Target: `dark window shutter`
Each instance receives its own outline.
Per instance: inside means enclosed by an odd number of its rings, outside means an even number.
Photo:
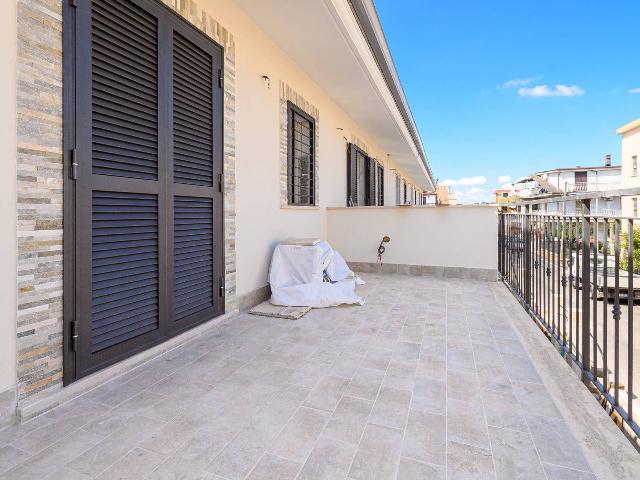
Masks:
[[[376,195],[375,191],[376,185],[375,177],[376,173],[376,164],[374,159],[367,157],[365,162],[366,168],[366,194],[365,205],[370,206],[376,206]]]
[[[158,328],[158,304],[159,300],[158,285],[158,200],[156,195],[94,191],[92,205],[92,272],[91,351],[96,352],[131,339]]]
[[[348,146],[347,177],[347,206],[356,206],[358,203],[358,184],[357,180],[358,176],[357,165],[357,151],[355,145],[350,143]]]
[[[213,224],[214,219],[212,198],[205,198],[175,196],[174,202],[174,319],[178,320],[210,307],[214,304],[213,290],[214,286],[214,259]]]
[[[377,179],[378,183],[377,194],[377,205],[384,206],[384,169],[382,165],[377,166],[378,175]]]
[[[92,169],[95,174],[151,179],[158,179],[158,108],[157,21],[155,17],[127,0],[115,0],[111,2],[93,2],[91,23],[92,137]]]
[[[175,31],[173,38],[173,134],[174,182],[209,186],[213,186],[213,111],[212,96],[213,82],[212,59],[210,55]]]

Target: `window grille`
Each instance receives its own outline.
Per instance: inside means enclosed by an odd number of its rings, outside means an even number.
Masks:
[[[314,175],[315,153],[315,123],[314,119],[290,102],[288,102],[288,200],[290,205],[315,205],[315,180]]]

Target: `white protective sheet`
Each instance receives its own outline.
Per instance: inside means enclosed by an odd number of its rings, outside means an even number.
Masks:
[[[271,304],[285,306],[310,306],[314,308],[320,308],[334,306],[342,304],[364,304],[364,300],[356,294],[356,284],[364,283],[350,270],[345,261],[325,240],[313,245],[305,246],[301,245],[279,244],[275,249],[272,259],[269,274],[269,281],[272,293]],[[334,283],[322,281],[324,271]]]

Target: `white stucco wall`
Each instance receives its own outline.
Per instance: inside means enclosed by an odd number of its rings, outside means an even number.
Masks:
[[[240,296],[267,284],[268,265],[273,248],[283,238],[294,236],[326,238],[327,232],[325,207],[330,206],[344,206],[346,201],[346,144],[354,135],[367,145],[367,153],[385,165],[385,204],[395,204],[393,163],[366,132],[359,128],[347,114],[300,68],[231,0],[200,0],[201,5],[234,35],[236,46],[236,138],[237,292]],[[319,109],[319,208],[281,208],[279,174],[279,83],[280,79]],[[271,88],[265,85],[261,75],[270,76]]]
[[[336,208],[327,211],[328,238],[333,247],[340,252],[347,261],[358,262],[376,262],[378,245],[385,234],[391,237],[391,242],[387,244],[383,260],[387,263],[433,266],[497,269],[497,214],[495,206],[453,206],[445,207],[424,206],[416,207]]]
[[[16,36],[16,1],[7,1],[0,19],[0,64],[3,72],[0,76],[0,157],[2,161],[2,175],[0,175],[0,217],[3,225],[0,237],[0,393],[15,385],[16,377],[16,217],[16,53],[17,49]]]
[[[640,127],[622,135],[621,140],[622,177],[622,188],[629,188],[640,187]],[[623,197],[622,203],[623,215],[630,216],[633,214],[632,197]],[[632,156],[636,155],[638,159],[638,169],[639,175],[633,176]],[[640,198],[638,202],[640,210]]]

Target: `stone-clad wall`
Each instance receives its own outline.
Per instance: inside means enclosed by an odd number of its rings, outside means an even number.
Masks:
[[[63,216],[62,19],[63,0],[17,0],[18,21],[17,82],[17,205],[18,271],[17,354],[18,400],[22,403],[41,397],[62,386],[62,294]],[[225,181],[224,208],[225,238],[226,311],[236,310],[235,213],[235,46],[233,36],[191,0],[162,0],[169,6],[225,48],[224,162]]]

